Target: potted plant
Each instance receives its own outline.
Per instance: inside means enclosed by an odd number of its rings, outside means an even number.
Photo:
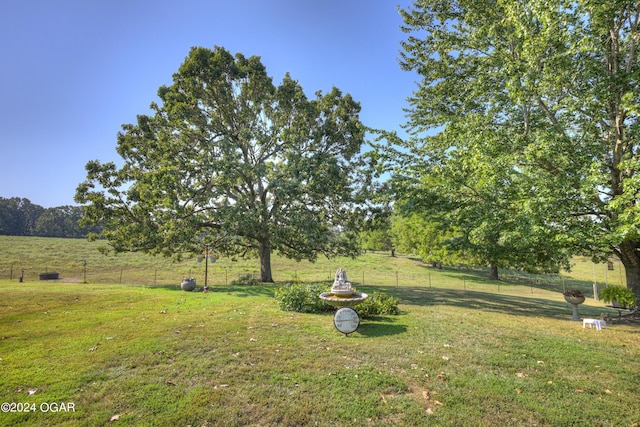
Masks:
[[[570,290],[566,290],[563,294],[565,298],[565,300],[571,304],[580,304],[584,302],[585,298],[584,294],[581,291],[574,289]]]
[[[616,308],[625,308],[632,307],[636,301],[636,297],[634,293],[629,289],[625,287],[617,286],[608,286],[602,290],[601,295],[602,300],[606,303],[610,303]]]
[[[574,289],[572,290],[568,290],[563,293],[565,300],[572,305],[573,311],[572,320],[577,320],[575,321],[581,320],[578,313],[577,306],[585,301],[585,297],[583,293],[578,290]]]
[[[192,291],[194,290],[196,286],[196,282],[195,278],[184,278],[182,281],[181,286],[182,290],[187,291]]]

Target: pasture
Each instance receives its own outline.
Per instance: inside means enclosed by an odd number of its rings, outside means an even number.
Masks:
[[[571,322],[571,309],[558,290],[564,285],[590,287],[595,273],[598,281],[613,281],[619,271],[609,272],[578,259],[573,273],[556,277],[525,277],[506,271],[499,285],[485,280],[485,271],[469,268],[433,270],[408,257],[391,258],[385,254],[367,254],[357,259],[320,260],[314,264],[274,259],[274,277],[282,283],[260,286],[231,286],[231,277],[249,272],[257,262],[218,260],[213,269],[210,293],[180,291],[179,280],[191,272],[201,286],[202,265],[188,259],[178,263],[131,253],[113,258],[98,254],[93,243],[73,240],[2,237],[0,241],[3,261],[0,272],[9,267],[41,270],[45,264],[76,280],[83,271],[81,260],[88,259],[88,281],[40,282],[28,275],[22,284],[15,277],[0,280],[0,402],[14,403],[0,414],[0,425],[96,425],[182,426],[361,425],[521,425],[632,426],[640,424],[637,385],[640,381],[640,329],[634,321],[610,322],[607,330],[583,329],[581,322]],[[279,311],[273,297],[274,290],[288,281],[325,280],[342,265],[362,292],[381,291],[400,299],[401,315],[363,319],[359,329],[347,337],[335,331],[331,314],[317,315]],[[596,317],[605,312],[618,315],[590,297],[579,309],[582,317]],[[145,273],[120,282],[118,272],[126,268]],[[115,270],[118,280],[104,281],[96,278],[109,276]]]

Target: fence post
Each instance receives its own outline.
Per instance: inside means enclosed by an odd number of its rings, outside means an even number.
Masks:
[[[122,284],[123,268],[121,267],[119,282],[121,284]]]
[[[396,287],[398,288],[399,285],[398,280],[398,273],[397,269],[395,273],[396,277]]]

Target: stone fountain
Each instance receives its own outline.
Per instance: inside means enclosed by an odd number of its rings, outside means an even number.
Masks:
[[[346,335],[356,330],[359,325],[359,317],[353,306],[363,301],[368,298],[368,294],[360,292],[356,292],[351,283],[347,279],[346,272],[343,268],[339,268],[335,275],[335,279],[330,292],[325,292],[319,295],[322,300],[338,309],[334,316],[334,324],[338,330]]]

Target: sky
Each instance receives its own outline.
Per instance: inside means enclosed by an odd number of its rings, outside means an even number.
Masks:
[[[122,124],[135,123],[137,114],[150,114],[149,105],[158,101],[157,88],[172,84],[172,77],[193,46],[222,46],[231,52],[260,57],[274,83],[279,84],[287,71],[299,83],[310,98],[318,90],[329,92],[334,85],[361,103],[360,120],[369,127],[397,131],[406,121],[407,99],[416,88],[416,76],[399,68],[400,42],[407,37],[400,29],[402,21],[397,7],[407,8],[412,0],[59,0],[3,0],[0,6],[0,52],[3,59],[0,70],[0,198],[21,197],[43,207],[72,205],[76,187],[86,178],[85,164],[91,160],[119,162],[116,150],[116,136]]]

